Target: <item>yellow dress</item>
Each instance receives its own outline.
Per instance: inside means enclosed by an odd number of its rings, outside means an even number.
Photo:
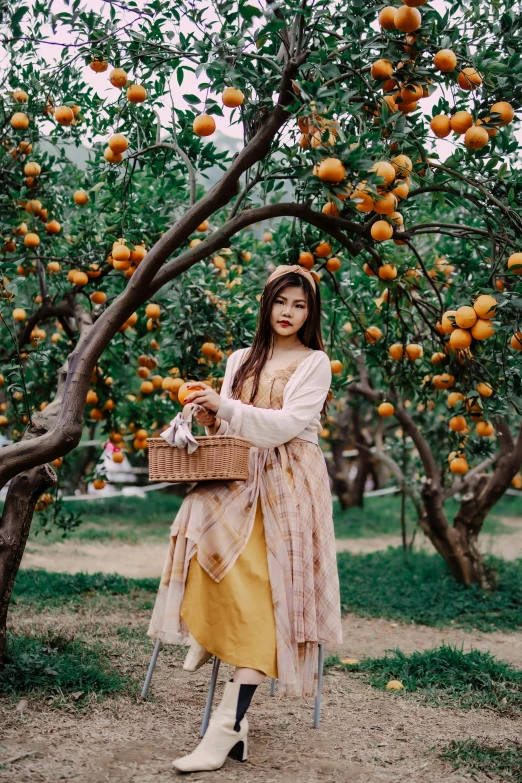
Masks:
[[[267,677],[277,678],[276,632],[261,505],[259,499],[252,533],[245,547],[228,573],[217,584],[197,562],[197,553],[193,555],[190,562],[180,614],[193,637],[210,652],[227,664],[255,669],[264,672]],[[258,407],[281,409],[284,387],[300,362],[310,354],[308,353],[283,370],[261,373],[259,388],[252,404]],[[245,403],[249,400],[252,382],[250,377],[244,384],[241,400]]]

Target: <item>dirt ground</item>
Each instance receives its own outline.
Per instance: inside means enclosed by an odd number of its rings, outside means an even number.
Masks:
[[[453,739],[477,738],[496,744],[506,740],[521,740],[521,722],[480,711],[464,711],[424,706],[415,696],[378,692],[365,683],[360,675],[331,670],[324,680],[321,724],[313,730],[313,697],[290,699],[269,696],[269,679],[258,688],[249,711],[249,758],[244,764],[228,759],[220,771],[190,774],[189,781],[268,783],[429,783],[436,781],[459,783],[468,779],[437,758],[437,751]],[[173,781],[181,776],[170,767],[171,759],[189,752],[197,745],[211,669],[210,661],[193,675],[182,670],[183,648],[170,646],[160,654],[149,701],[123,696],[94,701],[84,714],[72,708],[54,709],[42,702],[22,701],[3,710],[0,746],[0,780],[21,783],[52,783],[71,779],[80,783],[145,783]],[[343,645],[326,650],[348,658],[382,654],[397,644],[405,651],[429,648],[444,641],[489,650],[508,661],[521,664],[522,634],[485,634],[435,629],[349,615],[343,619]],[[101,616],[68,613],[33,616],[18,615],[15,619],[17,630],[41,632],[47,628],[100,638],[123,626],[143,630],[148,622],[148,612],[118,613]],[[143,679],[153,643],[124,660],[124,671],[139,680]],[[230,677],[233,669],[222,663],[215,703],[220,698],[224,682]],[[481,783],[497,778],[474,776]]]
[[[46,568],[53,571],[76,573],[82,571],[89,573],[99,572],[116,573],[132,578],[160,577],[167,552],[168,542],[146,541],[136,544],[116,542],[94,543],[68,540],[49,545],[30,542],[27,546],[22,563],[22,568]],[[514,528],[514,533],[493,536],[489,535],[481,535],[480,544],[481,550],[510,560],[522,557],[522,519],[506,517],[500,518],[504,525]],[[344,539],[337,539],[337,550],[365,554],[387,548],[401,546],[402,542],[400,536],[381,536],[372,538]],[[432,545],[424,535],[418,533],[414,548],[434,551]]]

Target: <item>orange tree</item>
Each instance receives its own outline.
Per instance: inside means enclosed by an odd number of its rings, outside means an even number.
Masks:
[[[14,344],[6,356],[8,400],[22,424],[17,441],[2,449],[0,483],[12,479],[0,526],[0,625],[4,625],[9,597],[36,499],[56,478],[50,464],[74,449],[81,436],[91,381],[100,386],[87,415],[109,421],[122,393],[114,387],[113,366],[121,366],[121,377],[143,339],[161,323],[173,281],[180,277],[179,298],[171,300],[169,325],[183,347],[187,300],[183,281],[220,269],[223,248],[241,246],[240,236],[253,223],[292,217],[291,236],[278,260],[325,264],[328,274],[339,266],[331,257],[334,247],[380,276],[391,276],[389,297],[403,288],[415,318],[395,320],[405,329],[422,322],[434,339],[445,305],[442,292],[423,259],[434,238],[464,243],[454,267],[466,277],[471,296],[492,287],[510,255],[510,281],[519,269],[516,253],[520,219],[517,204],[519,173],[511,160],[517,147],[511,125],[519,100],[519,20],[506,2],[468,12],[459,3],[449,3],[446,16],[415,0],[392,7],[292,0],[284,4],[180,3],[145,2],[137,6],[108,1],[97,12],[83,10],[78,3],[49,19],[47,5],[9,3],[10,17],[3,17],[2,42],[12,60],[2,80],[11,87],[2,96],[1,230],[5,281],[4,302],[15,320],[3,319],[4,338]],[[219,153],[211,138],[222,107],[232,108],[231,120],[242,124],[244,144],[238,154]],[[351,272],[332,296],[333,305],[365,306],[362,276]],[[64,141],[91,144],[95,159],[86,169],[70,170],[60,149]],[[497,334],[516,326],[516,298],[505,284]],[[58,370],[43,325],[57,317],[65,336]],[[433,148],[434,135],[454,141],[454,154],[442,164]],[[490,275],[468,279],[486,245],[492,262]],[[223,172],[212,187],[197,186],[203,171],[214,164]],[[368,364],[384,357],[377,342],[357,349]],[[48,379],[43,410],[35,410],[40,374]],[[85,79],[86,67],[112,92],[99,94]],[[189,72],[202,80],[195,94],[182,88]],[[151,387],[140,388],[139,412],[155,380],[141,379]],[[231,347],[245,338],[234,319]],[[211,355],[223,362],[226,340]],[[423,113],[423,99],[432,103],[431,118]],[[427,218],[431,203],[441,207]],[[203,242],[193,242],[199,227]],[[23,350],[28,341],[38,351]]]

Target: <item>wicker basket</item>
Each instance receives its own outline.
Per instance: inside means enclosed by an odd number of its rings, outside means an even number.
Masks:
[[[196,438],[200,445],[192,454],[188,454],[187,450],[174,447],[161,438],[147,438],[149,458],[149,478],[154,481],[183,482],[194,482],[216,480],[246,480],[248,476],[248,469],[250,442],[244,438],[227,436],[204,436]]]

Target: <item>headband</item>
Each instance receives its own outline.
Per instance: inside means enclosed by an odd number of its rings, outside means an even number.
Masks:
[[[316,282],[309,270],[299,265],[280,265],[274,270],[266,281],[265,286],[273,280],[285,274],[292,273],[296,273],[306,278],[310,283],[315,294],[316,291]]]

